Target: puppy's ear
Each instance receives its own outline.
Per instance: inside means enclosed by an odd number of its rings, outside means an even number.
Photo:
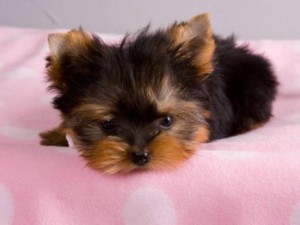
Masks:
[[[57,59],[61,54],[62,56],[63,50],[62,51],[64,44],[65,43],[67,38],[67,34],[63,33],[53,33],[48,35],[48,44],[50,52],[50,56],[55,58]]]
[[[73,29],[67,33],[58,33],[50,34],[48,37],[48,41],[50,52],[50,56],[56,59],[59,59],[62,55],[66,53],[70,54],[77,55],[86,51],[91,47],[93,39],[92,40],[92,35],[88,33],[81,28],[77,29]]]
[[[101,40],[96,38],[97,37],[86,32],[82,28],[78,29],[74,29],[66,33],[56,33],[48,35],[48,42],[49,46],[50,54],[48,58],[48,71],[47,71],[49,79],[52,84],[51,87],[63,91],[65,90],[73,84],[79,83],[83,84],[88,78],[87,74],[92,74],[87,70],[91,69],[91,65],[89,64],[94,56],[94,52],[100,51],[101,44]]]
[[[209,18],[209,14],[205,13],[196,16],[185,22],[177,24],[177,23],[170,27],[168,31],[171,36],[172,43],[172,47],[176,50],[177,57],[181,57],[185,59],[190,58],[197,68],[198,68],[199,74],[202,78],[213,71],[213,58],[215,47],[215,43],[211,26]]]

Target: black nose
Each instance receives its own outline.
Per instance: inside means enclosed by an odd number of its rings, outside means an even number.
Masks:
[[[150,158],[149,153],[145,152],[134,152],[132,153],[131,154],[131,159],[133,163],[139,166],[143,166],[144,165],[150,161]]]

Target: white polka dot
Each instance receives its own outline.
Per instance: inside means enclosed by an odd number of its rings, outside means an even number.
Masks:
[[[123,213],[125,222],[126,225],[141,225],[139,224],[148,225],[172,225],[176,224],[176,216],[174,207],[172,202],[170,198],[161,190],[157,188],[153,187],[143,187],[133,192],[125,204]]]
[[[297,42],[294,47],[294,51],[300,54],[300,42]]]
[[[34,139],[38,137],[38,131],[22,128],[10,126],[5,126],[0,128],[0,132],[6,136],[11,138],[18,139]]]
[[[14,211],[12,196],[7,188],[0,184],[0,224],[3,225],[8,225],[12,224],[13,217]]]
[[[20,79],[22,80],[23,79],[33,78],[39,76],[39,75],[43,76],[36,71],[30,68],[24,67],[13,71],[10,73],[8,75],[9,78]]]
[[[217,157],[221,159],[228,160],[232,160],[234,161],[239,160],[243,160],[250,159],[256,156],[254,152],[238,151],[231,151],[233,150],[228,151],[214,150],[215,151],[210,151],[210,154],[213,156]]]
[[[293,114],[288,115],[283,119],[287,122],[294,123],[300,123],[300,113],[295,113]]]
[[[80,156],[79,150],[78,152],[77,149],[72,147],[64,147],[54,146],[50,146],[52,147],[51,151],[53,152],[53,150],[56,152],[58,152],[65,155],[74,156]]]
[[[291,213],[290,218],[290,225],[300,225],[300,201],[298,201],[298,203],[294,205],[294,206]]]

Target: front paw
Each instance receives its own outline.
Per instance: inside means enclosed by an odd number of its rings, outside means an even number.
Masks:
[[[59,127],[52,130],[40,133],[39,135],[41,138],[40,144],[42,145],[51,146],[68,146],[68,141],[67,143],[66,135],[63,129]]]

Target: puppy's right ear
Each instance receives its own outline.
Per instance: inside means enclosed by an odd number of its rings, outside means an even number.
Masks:
[[[82,29],[81,28],[79,29],[74,29],[70,31],[67,33],[54,33],[49,35],[48,37],[48,41],[50,52],[50,56],[56,59],[58,59],[65,54],[70,54],[73,56],[78,56],[81,54],[85,54],[92,45],[93,39],[92,35],[86,32]]]
[[[64,43],[65,43],[67,38],[67,34],[63,33],[53,33],[48,35],[48,44],[50,52],[50,56],[56,59],[63,53],[63,49]]]
[[[98,50],[100,51],[101,40],[96,38],[96,36],[86,32],[82,28],[78,29],[74,29],[66,33],[53,33],[48,36],[48,42],[50,53],[49,57],[47,58],[48,62],[47,69],[48,77],[51,83],[50,87],[61,91],[65,91],[73,83],[79,83],[84,82],[85,77],[84,79],[81,74],[87,74],[86,70],[89,68],[86,61],[91,61],[90,58],[94,56],[90,53]]]

